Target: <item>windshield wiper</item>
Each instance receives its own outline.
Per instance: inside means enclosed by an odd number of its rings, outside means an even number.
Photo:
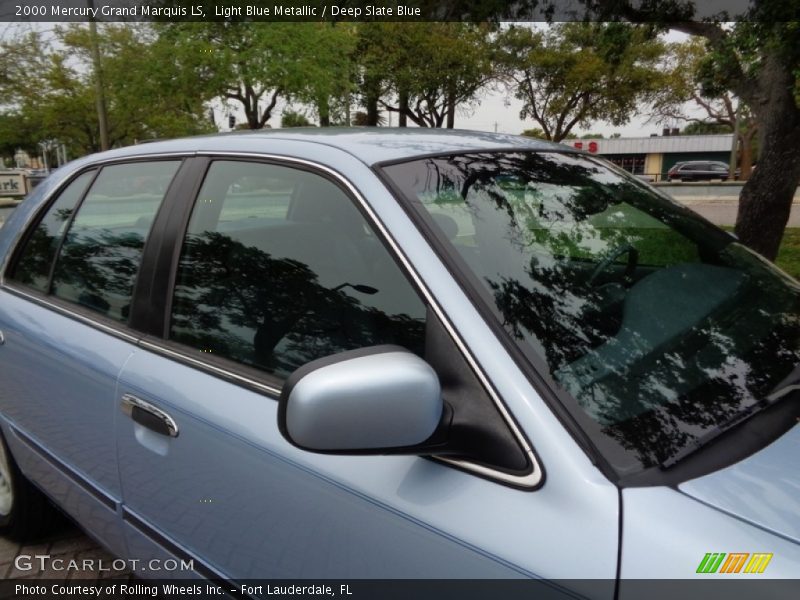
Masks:
[[[661,469],[668,469],[688,456],[696,452],[727,431],[738,425],[752,416],[772,406],[780,400],[800,390],[800,366],[798,366],[789,376],[779,383],[773,391],[763,399],[749,406],[732,417],[709,430],[666,460],[660,463]]]

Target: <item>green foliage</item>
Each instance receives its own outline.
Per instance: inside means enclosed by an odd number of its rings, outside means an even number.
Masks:
[[[533,128],[522,131],[520,135],[540,139],[547,139],[545,134],[543,130],[539,128]]]
[[[500,60],[505,76],[511,85],[515,96],[523,102],[521,118],[532,118],[542,129],[549,140],[561,141],[576,127],[587,127],[597,120],[608,121],[616,125],[625,124],[636,111],[638,103],[655,92],[662,83],[657,65],[665,50],[662,42],[652,38],[648,28],[620,23],[571,23],[554,24],[547,31],[514,25],[499,35]]]
[[[284,111],[281,120],[281,127],[283,128],[306,127],[315,125],[302,113],[294,111]]]
[[[731,125],[707,121],[697,121],[689,123],[686,127],[681,130],[681,135],[697,135],[720,134],[727,134],[732,133],[732,129]]]
[[[396,112],[420,126],[435,127],[452,124],[457,107],[469,108],[495,76],[490,26],[467,23],[446,22],[384,23],[363,23],[359,29],[358,61],[361,67],[360,91],[366,105],[370,98],[380,98],[385,109]],[[387,95],[395,95],[397,103],[390,102]]]
[[[800,281],[800,228],[787,228],[784,233],[778,255],[775,262],[782,269]]]
[[[201,82],[206,93],[240,104],[245,114],[248,129],[261,129],[268,123],[279,98],[311,102],[318,106],[321,123],[328,119],[331,97],[349,94],[352,65],[350,58],[357,40],[351,26],[311,22],[295,23],[273,22],[242,23],[243,22],[199,22],[163,24],[159,26],[159,38],[171,45],[183,72]]]
[[[0,46],[0,90],[7,103],[1,120],[19,125],[14,135],[3,135],[3,154],[9,154],[11,145],[34,150],[38,141],[55,138],[66,145],[70,156],[78,156],[100,149],[90,32],[86,26],[75,24],[55,29],[55,43],[48,43],[38,31],[5,41]],[[206,118],[205,99],[195,82],[175,69],[171,48],[158,41],[146,24],[132,25],[106,25],[98,28],[98,41],[101,57],[101,74],[108,112],[110,145],[126,145],[142,139],[179,136],[205,132],[211,128]]]
[[[356,26],[351,23],[310,23],[307,42],[314,53],[303,65],[304,73],[304,82],[300,88],[287,90],[292,96],[315,106],[321,126],[328,126],[332,121],[341,122],[345,120],[345,108],[350,102],[350,96],[355,90],[356,71],[355,52],[358,39]]]
[[[34,155],[38,154],[39,150],[36,143],[37,138],[36,134],[37,128],[27,118],[25,114],[18,112],[7,112],[5,113],[0,113],[0,157],[5,157],[12,159],[17,149],[21,149],[25,151],[30,155]],[[12,160],[9,164],[14,164]]]
[[[353,116],[352,120],[351,125],[361,127],[365,126],[369,126],[368,116],[366,112],[362,111],[357,111]],[[386,126],[387,120],[383,113],[379,112],[377,115],[376,125],[381,126]]]

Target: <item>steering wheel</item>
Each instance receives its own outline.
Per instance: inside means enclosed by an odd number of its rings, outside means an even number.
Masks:
[[[625,243],[615,247],[606,254],[600,261],[594,269],[587,282],[588,285],[593,285],[598,276],[611,266],[617,259],[624,254],[628,254],[628,259],[623,278],[626,282],[632,280],[638,261],[639,254],[637,249],[629,243]]]

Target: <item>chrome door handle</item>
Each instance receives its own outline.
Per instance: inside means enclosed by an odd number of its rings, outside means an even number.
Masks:
[[[120,405],[122,411],[129,416],[136,422],[160,434],[171,437],[177,437],[179,433],[178,425],[171,416],[159,408],[130,394],[123,394]]]

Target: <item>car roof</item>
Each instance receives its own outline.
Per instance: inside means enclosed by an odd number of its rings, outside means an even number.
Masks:
[[[217,150],[273,153],[278,152],[282,141],[303,142],[320,146],[328,146],[349,153],[368,165],[420,156],[486,150],[548,150],[576,152],[575,148],[547,141],[515,135],[475,131],[421,128],[370,128],[353,127],[349,128],[301,128],[247,131],[185,138],[166,141],[155,141],[110,151],[95,157],[110,158],[173,152],[188,152],[195,151],[212,152]]]

